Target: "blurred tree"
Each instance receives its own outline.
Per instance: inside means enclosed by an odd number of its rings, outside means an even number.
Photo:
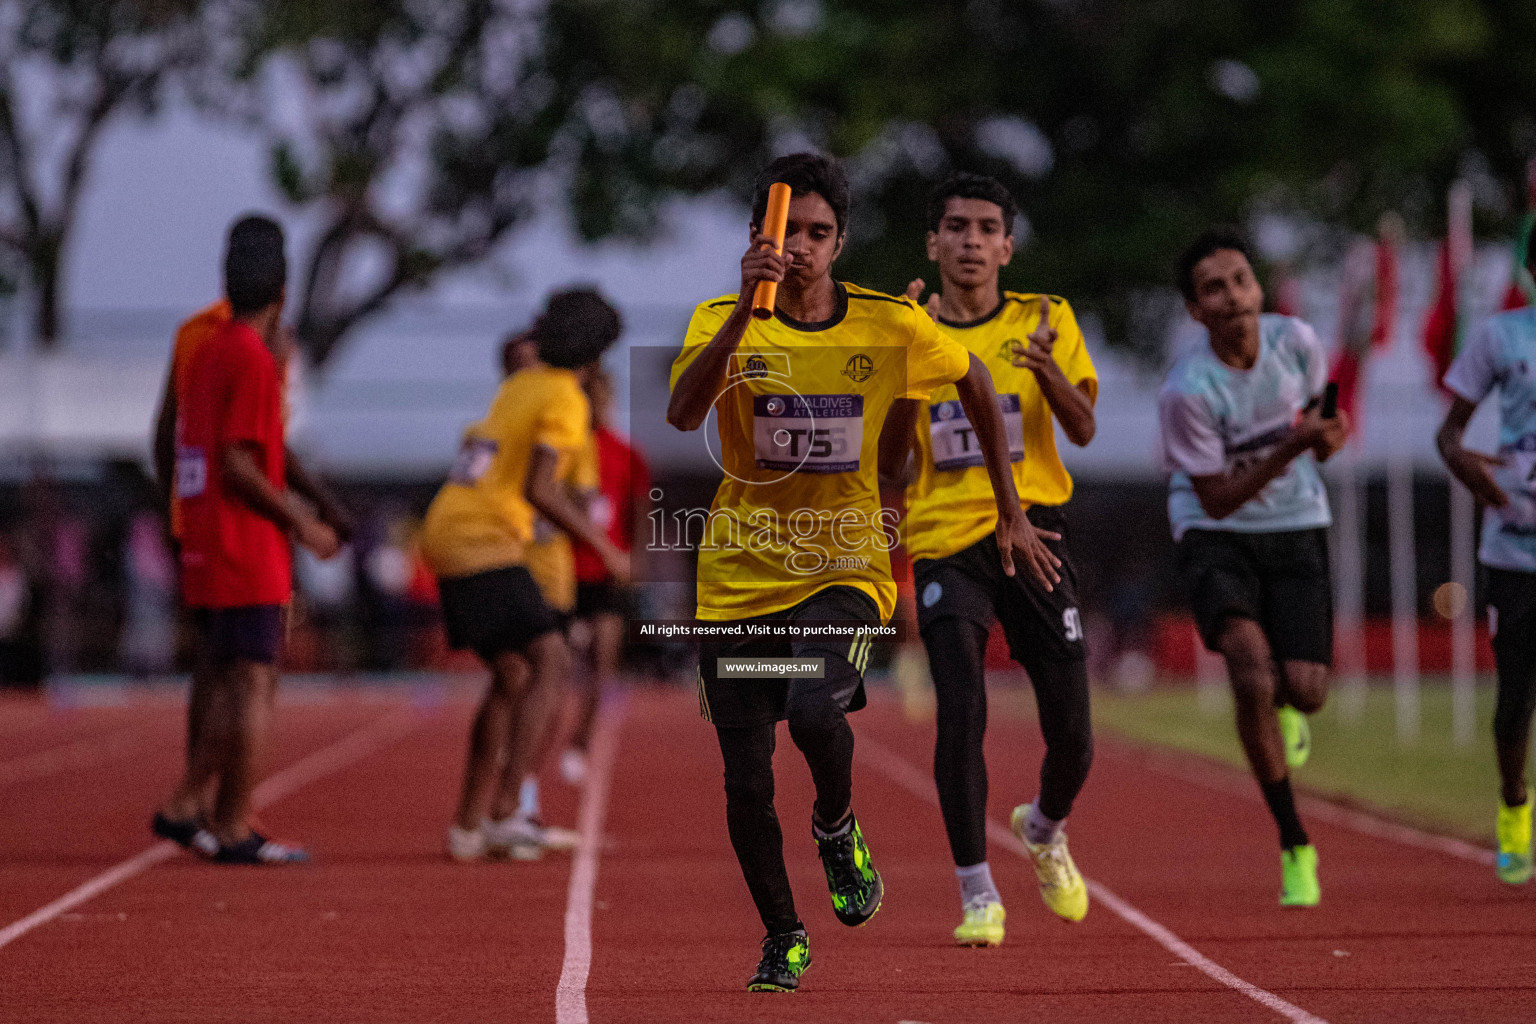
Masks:
[[[6,0],[0,4],[0,257],[0,267],[8,278],[22,269],[35,303],[34,335],[45,346],[53,346],[63,329],[62,264],[97,140],[110,118],[124,110],[152,113],[168,74],[189,62],[198,51],[197,3],[193,0]]]
[[[273,176],[286,198],[311,210],[321,221],[313,248],[303,259],[297,294],[290,296],[298,337],[318,364],[328,360],[348,331],[403,290],[422,287],[441,271],[481,260],[539,197],[539,169],[548,162],[562,120],[552,102],[554,89],[538,53],[537,10],[520,0],[265,0],[230,4],[237,46],[223,64],[233,74],[212,76],[200,91],[204,100],[259,124],[271,139]]]
[[[754,172],[774,154],[812,145],[847,157],[856,206],[843,274],[893,291],[931,270],[920,256],[926,193],[933,182],[955,167],[995,173],[1015,190],[1028,221],[1006,283],[1065,294],[1101,321],[1110,340],[1157,356],[1176,300],[1169,291],[1175,254],[1203,225],[1280,214],[1289,225],[1367,229],[1384,209],[1399,209],[1420,228],[1436,225],[1445,184],[1471,162],[1486,169],[1489,195],[1517,195],[1525,157],[1536,151],[1536,8],[1516,0],[1159,0],[974,0],[961,4],[914,5],[893,0],[770,0],[759,5],[713,0],[550,0],[544,61],[555,70],[560,101],[574,110],[572,192],[577,223],[586,237],[650,232],[669,194],[720,190],[745,198]]]

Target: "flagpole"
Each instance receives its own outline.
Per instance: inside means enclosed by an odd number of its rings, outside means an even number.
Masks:
[[[1337,705],[1340,722],[1356,726],[1364,716],[1367,691],[1363,621],[1363,602],[1365,579],[1360,508],[1360,483],[1357,453],[1353,447],[1347,446],[1333,459],[1337,512],[1334,525],[1334,546],[1337,553],[1335,583],[1336,622],[1338,629],[1337,654],[1340,697]]]
[[[1459,747],[1471,743],[1475,732],[1475,643],[1472,601],[1475,584],[1474,518],[1475,510],[1471,494],[1452,480],[1450,486],[1450,549],[1452,582],[1459,586],[1463,600],[1450,606],[1452,641],[1452,742]],[[1452,357],[1459,352],[1474,304],[1471,300],[1475,254],[1472,224],[1472,188],[1464,179],[1451,184],[1447,197],[1448,220],[1447,249],[1451,272],[1454,332]]]

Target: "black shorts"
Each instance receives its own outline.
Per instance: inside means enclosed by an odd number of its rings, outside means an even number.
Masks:
[[[548,606],[531,574],[524,566],[511,566],[468,575],[439,579],[439,589],[444,620],[450,647],[471,650],[488,663],[503,652],[518,652],[543,635],[561,630],[560,616]]]
[[[844,713],[862,709],[867,703],[863,680],[872,641],[862,634],[851,639],[820,637],[797,642],[788,640],[701,641],[698,681],[701,717],[721,728],[756,726],[783,720],[791,688],[802,694],[808,689],[826,689],[828,698]],[[869,596],[854,587],[830,586],[795,606],[773,614],[739,621],[752,622],[827,620],[861,621],[873,626],[880,624],[878,608]],[[729,658],[823,658],[823,678],[720,678],[716,659]]]
[[[927,644],[937,624],[948,618],[960,618],[989,630],[994,619],[1001,623],[1012,657],[1022,664],[1031,656],[1058,661],[1083,660],[1087,653],[1078,606],[1075,571],[1065,546],[1065,519],[1058,507],[1034,506],[1027,510],[1028,519],[1037,527],[1062,534],[1062,540],[1045,542],[1060,562],[1060,581],[1047,593],[1025,566],[1017,564],[1012,579],[1003,570],[994,533],[946,558],[917,560],[913,567],[920,630]]]
[[[626,619],[634,617],[634,599],[630,589],[610,581],[577,583],[573,617],[579,619],[589,619],[601,614],[612,614]]]
[[[215,665],[225,666],[241,660],[273,666],[278,661],[285,630],[285,605],[270,604],[219,608],[193,608],[193,618],[207,656]]]
[[[1229,616],[1257,621],[1269,642],[1272,655],[1278,661],[1296,660],[1331,665],[1333,644],[1332,586],[1326,529],[1250,533],[1190,529],[1177,544],[1178,571],[1205,647],[1217,653],[1220,632]]]
[[[1488,599],[1493,648],[1500,664],[1532,664],[1536,659],[1536,603],[1536,573],[1525,572],[1486,567],[1488,583]]]

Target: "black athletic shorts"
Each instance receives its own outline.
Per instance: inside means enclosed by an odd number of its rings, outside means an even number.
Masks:
[[[1525,665],[1536,661],[1532,648],[1536,648],[1536,573],[1525,572],[1486,567],[1488,583],[1488,599],[1493,648],[1500,662]]]
[[[215,665],[224,666],[241,660],[268,665],[277,664],[285,629],[285,605],[270,604],[219,608],[193,608],[194,621],[208,656]]]
[[[542,635],[562,629],[560,617],[548,606],[531,574],[524,566],[511,566],[463,576],[441,578],[439,584],[442,610],[449,643],[452,648],[471,650],[488,663],[503,652],[519,652]]]
[[[634,599],[630,589],[610,581],[596,582],[577,582],[573,618],[588,619],[601,614],[612,614],[627,619],[634,617]]]
[[[1232,615],[1257,621],[1269,642],[1272,655],[1277,661],[1298,660],[1331,665],[1333,642],[1332,586],[1326,529],[1312,529],[1258,533],[1189,529],[1177,545],[1179,579],[1188,597],[1203,642],[1210,651],[1219,652],[1218,639],[1226,620]]]
[[[994,533],[963,550],[945,558],[916,560],[913,567],[919,624],[926,642],[934,625],[949,617],[976,623],[988,631],[994,618],[1001,624],[1013,658],[1021,663],[1031,654],[1057,661],[1083,660],[1087,655],[1077,598],[1075,571],[1066,549],[1065,519],[1058,507],[1036,505],[1027,510],[1028,519],[1037,527],[1062,534],[1062,541],[1046,541],[1047,547],[1061,560],[1060,581],[1047,593],[1027,567],[1015,561],[1015,575],[1010,579],[1003,570]]]
[[[819,637],[797,642],[788,640],[701,641],[698,682],[701,717],[719,727],[749,727],[783,720],[791,688],[802,694],[808,689],[827,689],[829,699],[845,713],[862,709],[867,702],[862,675],[873,643],[868,636],[861,634],[852,638]],[[879,609],[868,595],[852,586],[836,585],[820,591],[799,604],[779,612],[740,621],[744,623],[780,621],[853,620],[879,625]],[[720,678],[717,658],[791,658],[823,658],[823,678]]]

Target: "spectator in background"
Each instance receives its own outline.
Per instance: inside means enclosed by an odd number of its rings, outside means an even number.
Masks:
[[[43,676],[41,650],[37,634],[37,614],[36,586],[21,562],[12,538],[6,534],[0,534],[0,686],[37,686]]]
[[[152,675],[170,672],[175,660],[176,592],[175,567],[158,518],[148,511],[133,516],[128,529],[123,553],[124,620],[119,639],[119,660],[126,670],[137,675]]]

